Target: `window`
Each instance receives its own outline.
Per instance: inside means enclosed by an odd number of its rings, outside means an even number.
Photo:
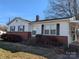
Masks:
[[[50,27],[50,34],[52,35],[56,35],[56,24],[51,24]]]
[[[57,33],[56,28],[56,24],[47,24],[45,25],[44,26],[44,34],[49,35],[56,35],[56,31]]]
[[[47,24],[45,25],[44,26],[44,34],[49,35],[50,33],[49,34],[50,30],[50,26],[51,25]]]
[[[32,32],[33,35],[36,35],[36,31],[34,29]]]
[[[25,26],[24,25],[20,25],[19,27],[18,25],[18,31],[20,32],[24,32]]]
[[[50,30],[51,35],[52,34],[56,34],[56,30]]]
[[[49,34],[49,30],[45,30],[45,34]]]
[[[10,26],[10,31],[13,32],[15,31],[15,26]]]

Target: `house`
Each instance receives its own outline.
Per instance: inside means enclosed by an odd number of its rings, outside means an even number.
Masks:
[[[31,37],[34,37],[38,34],[49,36],[53,36],[58,37],[59,40],[60,38],[60,42],[61,41],[68,44],[68,45],[73,42],[75,41],[79,41],[79,21],[74,18],[76,17],[65,18],[61,19],[63,18],[57,19],[51,19],[39,20],[39,16],[36,16],[36,21],[30,21],[20,18],[21,17],[16,17],[6,25],[8,25],[8,33],[10,33],[20,35],[25,39],[27,39]]]
[[[6,25],[8,25],[8,31],[7,29],[8,33],[9,34],[13,34],[20,35],[23,39],[27,39],[31,37],[31,27],[30,29],[31,25],[30,23],[32,22],[27,20],[20,18],[22,17],[16,17]]]

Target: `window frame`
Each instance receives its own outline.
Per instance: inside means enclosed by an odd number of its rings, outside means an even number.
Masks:
[[[50,31],[45,29],[44,31],[46,32],[43,34],[48,35],[50,34]],[[48,32],[47,33],[47,31],[48,31]]]
[[[50,24],[44,24],[44,35],[50,35]],[[48,30],[48,33],[45,32]],[[48,27],[48,28],[47,29],[47,27]]]
[[[50,35],[56,35],[56,29],[51,29],[50,31]],[[52,32],[53,31],[55,32]]]
[[[15,32],[15,26],[10,26],[10,32]]]
[[[56,24],[50,24],[50,35],[56,35],[57,31],[56,28]],[[56,32],[52,33],[51,33],[51,30]]]
[[[19,25],[18,28],[18,32],[24,32],[25,30],[25,26],[23,25]]]

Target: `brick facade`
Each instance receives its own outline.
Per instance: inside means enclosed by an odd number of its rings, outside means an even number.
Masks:
[[[24,40],[31,38],[31,32],[9,32],[6,34],[11,34],[20,35],[18,36],[22,37],[23,41]]]
[[[44,44],[56,43],[65,44],[67,45],[68,43],[68,37],[66,36],[54,36],[42,35],[37,35],[36,37],[38,42]]]

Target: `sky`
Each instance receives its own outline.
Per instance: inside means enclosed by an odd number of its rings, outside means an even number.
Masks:
[[[9,20],[9,18],[12,19],[15,17],[21,17],[28,20],[32,21],[35,20],[35,16],[38,15],[40,16],[40,19],[44,19],[45,15],[44,12],[46,9],[48,4],[48,0],[0,0],[0,24],[6,24]]]

